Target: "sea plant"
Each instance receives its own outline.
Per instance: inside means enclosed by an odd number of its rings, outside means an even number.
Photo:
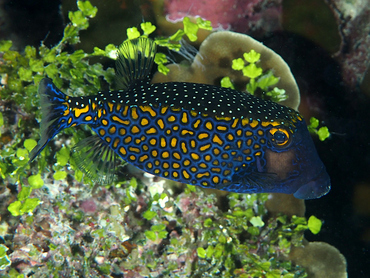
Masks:
[[[284,89],[280,89],[277,87],[272,87],[278,83],[279,78],[274,76],[271,69],[264,72],[262,68],[258,64],[261,57],[261,54],[252,49],[250,52],[243,54],[243,59],[239,58],[232,60],[232,69],[235,70],[242,71],[243,75],[250,79],[246,87],[246,91],[254,96],[254,94],[257,88],[263,91],[262,98],[266,99],[270,99],[275,102],[279,102],[287,99]],[[225,87],[234,88],[234,87],[229,77],[224,77],[221,81],[221,86]],[[269,89],[271,87],[273,88]]]

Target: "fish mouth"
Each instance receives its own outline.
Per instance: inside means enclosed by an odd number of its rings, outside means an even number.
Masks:
[[[328,193],[329,192],[331,187],[330,178],[324,166],[319,173],[314,179],[303,185],[293,194],[296,198],[301,199],[312,199],[319,198]]]

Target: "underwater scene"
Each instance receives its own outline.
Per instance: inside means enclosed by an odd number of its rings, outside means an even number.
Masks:
[[[0,9],[0,277],[215,277],[312,278],[370,277],[370,7],[367,0],[203,0],[123,0],[89,1],[61,0],[49,1],[1,0]]]

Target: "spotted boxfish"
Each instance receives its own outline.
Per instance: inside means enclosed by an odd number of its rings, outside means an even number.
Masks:
[[[30,154],[30,162],[39,154],[50,140],[63,129],[83,124],[89,125],[96,134],[81,141],[72,149],[73,157],[81,169],[90,177],[101,178],[103,173],[110,178],[114,172],[117,156],[132,165],[151,174],[176,181],[202,187],[240,193],[252,193],[271,192],[293,194],[296,198],[305,199],[319,198],[330,190],[330,180],[323,164],[318,156],[304,120],[300,114],[292,109],[273,102],[260,99],[243,92],[211,85],[184,82],[150,83],[150,74],[156,52],[156,43],[150,39],[144,37],[124,42],[118,49],[118,56],[116,64],[120,90],[101,92],[93,96],[71,97],[66,95],[55,86],[51,79],[45,78],[40,81],[39,92],[42,111],[41,130],[41,137],[37,145]]]

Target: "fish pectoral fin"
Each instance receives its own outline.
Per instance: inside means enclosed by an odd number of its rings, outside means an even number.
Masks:
[[[276,182],[278,177],[276,174],[272,173],[252,172],[251,173],[243,177],[240,181],[243,185],[244,186],[250,186],[267,189],[268,188],[272,188]]]
[[[220,184],[217,189],[234,192],[243,193],[254,193],[269,192],[273,188],[276,183],[278,176],[273,173],[260,172],[254,171],[249,171],[248,168],[243,168],[238,171],[234,173],[229,183]]]
[[[99,183],[106,184],[113,182],[114,176],[117,160],[117,156],[115,152],[109,146],[105,141],[101,140],[100,136],[94,135],[96,136],[91,136],[82,140],[71,149],[72,157],[76,164],[79,169],[91,179]]]

